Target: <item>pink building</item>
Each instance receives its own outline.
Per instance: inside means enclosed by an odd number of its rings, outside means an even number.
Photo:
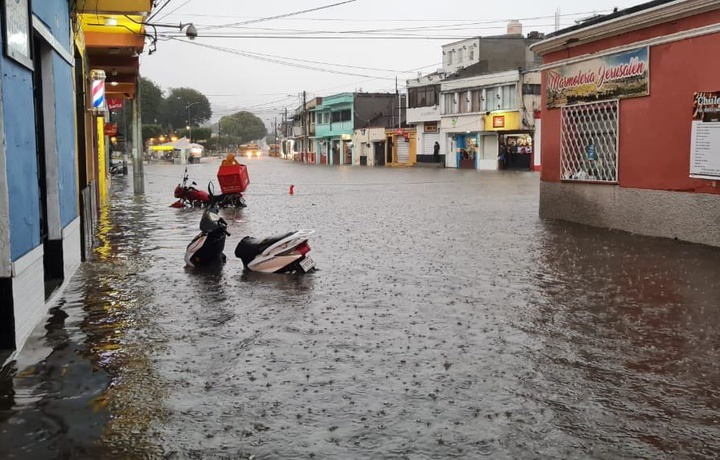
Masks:
[[[648,235],[674,238],[716,246],[720,245],[720,74],[720,0],[658,0],[591,19],[573,27],[555,32],[531,49],[543,58],[541,216]]]

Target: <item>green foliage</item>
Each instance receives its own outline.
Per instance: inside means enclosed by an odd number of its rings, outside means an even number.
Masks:
[[[151,80],[140,77],[139,79],[141,99],[141,111],[142,123],[150,125],[162,123],[162,108],[164,101],[163,96],[163,92],[157,84]]]
[[[156,138],[163,134],[163,129],[161,125],[155,124],[144,124],[142,127],[142,133],[143,145],[149,138]]]
[[[211,128],[199,127],[193,127],[190,134],[192,135],[191,142],[209,141],[212,135],[212,131]],[[177,131],[177,137],[189,137],[188,134],[189,134],[187,129],[182,129]]]
[[[231,136],[238,139],[240,143],[246,143],[255,140],[263,139],[267,133],[266,127],[262,120],[250,112],[242,111],[229,116],[222,117],[219,122],[220,135]]]
[[[163,111],[162,124],[167,127],[173,129],[180,129],[185,127],[188,123],[188,113],[193,127],[208,121],[212,115],[212,110],[209,101],[206,96],[196,90],[189,88],[172,88],[164,102]]]

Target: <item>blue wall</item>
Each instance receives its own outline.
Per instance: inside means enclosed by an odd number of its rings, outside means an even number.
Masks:
[[[58,153],[59,175],[60,209],[61,224],[63,228],[68,225],[78,217],[77,200],[78,193],[76,163],[76,131],[75,104],[73,86],[74,75],[73,68],[63,59],[56,52],[53,57],[53,66],[56,107],[56,134]]]
[[[65,49],[70,51],[72,49],[70,45],[70,25],[69,2],[66,0],[33,0],[32,5],[33,13],[51,30],[54,36]]]
[[[38,173],[36,157],[36,148],[33,85],[33,72],[0,54],[0,71],[2,75],[2,110],[6,143],[7,177],[9,196],[10,240],[11,258],[14,262],[41,244],[40,239]],[[55,125],[58,151],[61,226],[66,226],[78,216],[75,156],[76,135],[75,126],[73,71],[71,65],[53,51],[53,70],[55,93],[56,121]],[[71,54],[69,9],[67,0],[43,0],[33,2],[33,11],[52,32],[57,41]]]

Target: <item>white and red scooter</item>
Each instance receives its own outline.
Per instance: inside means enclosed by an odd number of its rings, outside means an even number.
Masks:
[[[315,263],[309,255],[310,247],[308,243],[309,236],[314,233],[314,230],[300,230],[282,235],[266,238],[261,240],[247,236],[240,241],[235,250],[235,255],[241,259],[246,269],[253,272],[270,273],[307,273],[315,269]]]

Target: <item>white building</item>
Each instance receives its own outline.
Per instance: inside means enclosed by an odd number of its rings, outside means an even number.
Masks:
[[[440,155],[442,160],[445,152],[442,146],[439,129],[441,120],[440,97],[440,83],[444,75],[441,71],[432,74],[407,81],[408,101],[407,119],[409,125],[415,125],[417,132],[417,162],[420,163],[433,161],[433,148],[436,141],[441,144]]]
[[[468,169],[496,170],[500,167],[524,170],[534,169],[535,142],[533,138],[536,112],[540,109],[540,77],[538,71],[527,71],[513,70],[477,75],[477,64],[445,79],[441,84],[441,97],[442,109],[440,130],[441,144],[446,154],[446,167]],[[508,155],[500,159],[500,144],[505,144]]]

